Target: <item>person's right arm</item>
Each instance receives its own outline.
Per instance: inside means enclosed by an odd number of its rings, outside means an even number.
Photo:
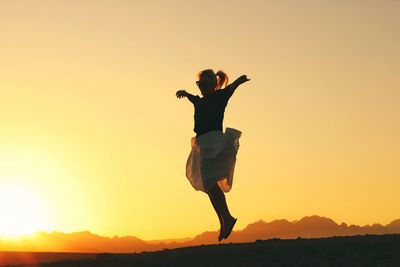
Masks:
[[[177,98],[180,98],[187,97],[189,101],[193,103],[193,105],[198,98],[198,96],[195,96],[189,93],[184,90],[178,90],[176,93]]]

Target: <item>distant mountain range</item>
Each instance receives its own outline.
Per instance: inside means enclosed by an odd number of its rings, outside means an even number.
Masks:
[[[181,239],[174,239],[155,241],[145,241],[133,236],[117,237],[110,238],[101,236],[100,236],[87,231],[83,232],[66,233],[54,232],[50,233],[42,232],[37,232],[31,237],[16,240],[0,239],[0,251],[16,251],[77,252],[91,252],[98,253],[103,252],[118,253],[116,252],[124,253],[150,251],[207,244],[213,244],[218,243],[217,238],[219,232],[213,231],[209,231],[198,235],[193,238]],[[353,225],[348,225],[344,223],[338,224],[331,219],[314,215],[305,217],[298,221],[291,222],[284,219],[267,222],[261,220],[257,222],[250,224],[242,230],[234,231],[228,239],[223,243],[238,242],[253,242],[257,240],[263,240],[275,238],[280,238],[285,239],[302,237],[303,238],[312,238],[336,236],[346,236],[372,234],[389,234],[400,233],[400,219],[395,220],[389,224],[385,225],[377,224],[363,226]]]

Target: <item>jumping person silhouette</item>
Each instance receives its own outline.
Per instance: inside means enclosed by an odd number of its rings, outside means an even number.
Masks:
[[[220,233],[218,239],[219,241],[228,238],[237,220],[230,214],[225,197],[224,192],[229,192],[232,186],[233,176],[241,131],[231,128],[227,128],[223,133],[223,121],[225,108],[230,98],[239,85],[249,81],[246,75],[242,75],[232,83],[228,85],[228,76],[222,71],[215,72],[211,69],[206,69],[199,73],[196,83],[200,90],[203,97],[195,96],[183,90],[176,91],[177,98],[187,97],[194,106],[195,111],[194,118],[194,131],[197,137],[192,137],[191,142],[191,151],[186,164],[186,175],[194,188],[207,193],[218,216],[220,224]],[[223,89],[222,90],[222,86],[227,86]]]

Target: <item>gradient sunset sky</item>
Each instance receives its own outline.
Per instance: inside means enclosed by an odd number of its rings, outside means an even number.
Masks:
[[[180,238],[219,228],[218,221],[206,194],[193,190],[185,175],[185,166],[193,133],[193,107],[186,99],[178,100],[174,93],[180,88],[199,95],[195,82],[197,72],[205,68],[222,69],[233,79],[246,73],[251,81],[238,89],[226,110],[224,125],[242,130],[233,188],[227,197],[232,214],[238,217],[237,230],[259,219],[268,221],[281,218],[292,220],[315,214],[354,224],[387,223],[400,217],[400,0],[357,0],[335,1],[314,0],[184,1],[10,1],[0,1],[0,234],[18,233],[18,229],[68,232],[86,230],[102,235],[133,235],[143,239]]]

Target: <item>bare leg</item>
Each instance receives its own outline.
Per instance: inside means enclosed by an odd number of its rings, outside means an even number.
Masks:
[[[218,199],[215,195],[215,193],[213,189],[212,189],[208,191],[208,195],[215,211],[216,211],[217,215],[219,219],[220,227],[220,233],[218,239],[219,242],[220,240],[221,242],[224,229],[223,224],[224,226],[223,221],[222,210],[219,203],[217,199]]]
[[[218,239],[221,242],[222,238],[226,238],[229,236],[236,221],[236,220],[230,213],[227,205],[225,195],[217,184],[207,192],[214,208],[219,218],[220,224],[221,226],[220,235]]]

